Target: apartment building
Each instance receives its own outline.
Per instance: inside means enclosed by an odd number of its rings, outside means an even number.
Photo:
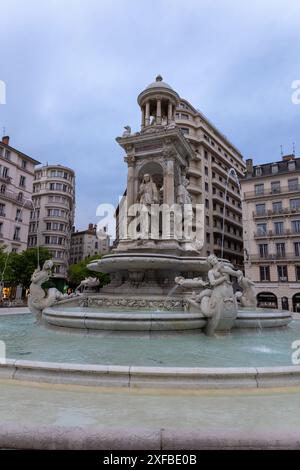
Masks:
[[[32,195],[35,165],[39,164],[39,162],[20,151],[12,147],[8,136],[4,136],[0,144],[0,245],[4,247],[6,251],[21,252],[27,248],[27,242],[31,209],[32,209]]]
[[[81,231],[73,231],[71,238],[70,259],[70,264],[75,264],[85,259],[85,258],[97,255],[105,255],[109,253],[110,249],[110,237],[107,232],[107,228],[105,226],[102,233],[100,237],[97,236],[97,226],[91,223],[90,223],[87,230]]]
[[[253,166],[252,158],[246,161],[247,171],[242,181],[245,260],[245,272],[256,284],[255,288],[257,293],[258,306],[281,308],[294,311],[300,311],[300,159],[292,155],[282,156],[282,161]]]
[[[40,245],[49,249],[54,263],[53,276],[62,280],[66,279],[69,263],[72,228],[74,224],[75,200],[75,175],[73,170],[67,167],[60,165],[46,165],[35,169],[32,199],[34,203],[34,210],[31,211],[30,220],[28,242],[29,247]]]

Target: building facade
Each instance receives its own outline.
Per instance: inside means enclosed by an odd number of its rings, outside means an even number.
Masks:
[[[141,133],[146,136],[157,128],[157,132],[174,125],[181,130],[182,135],[192,149],[193,157],[190,162],[186,177],[189,183],[187,189],[192,198],[192,204],[203,204],[205,209],[205,239],[201,253],[204,257],[211,253],[229,260],[236,266],[241,267],[243,262],[242,206],[238,178],[243,177],[246,167],[242,155],[234,145],[198,110],[183,98],[158,76],[155,82],[151,84],[139,95],[138,100],[142,115]],[[128,146],[127,158],[129,181],[134,170],[132,160],[133,150]],[[153,143],[143,146],[149,153],[158,153],[160,143]],[[119,234],[118,208],[116,212],[117,224],[116,243],[118,242]],[[133,197],[127,190],[126,196],[129,201],[133,201]],[[158,187],[162,184],[157,174],[152,177],[157,179]],[[134,150],[137,154],[140,150],[138,144]],[[224,234],[223,230],[223,215],[225,215]],[[131,186],[132,182],[128,181],[127,188]],[[224,243],[222,248],[222,238]]]
[[[38,161],[17,150],[9,145],[9,137],[5,135],[0,143],[0,245],[5,247],[6,251],[21,252],[27,248],[27,242],[30,218],[30,214],[32,209],[32,196],[35,165],[39,164]]]
[[[105,227],[100,237],[97,236],[97,226],[93,224],[89,224],[88,229],[84,231],[73,231],[71,238],[70,259],[70,264],[75,264],[85,259],[85,258],[97,255],[105,255],[109,253],[110,249],[110,237],[106,231]]]
[[[256,282],[255,290],[257,294],[258,306],[281,308],[294,311],[300,311],[300,159],[292,155],[287,155],[280,161],[254,166],[251,159],[247,160],[247,172],[242,182],[245,259],[245,274]]]
[[[74,224],[75,202],[75,175],[73,170],[67,167],[59,165],[48,165],[36,168],[35,173],[32,198],[34,203],[34,210],[31,210],[28,241],[28,246],[31,247],[39,245],[49,249],[54,263],[53,276],[57,278],[66,279],[69,262],[71,237],[72,228]]]

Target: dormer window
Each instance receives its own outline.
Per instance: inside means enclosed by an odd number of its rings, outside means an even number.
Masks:
[[[272,174],[274,174],[278,173],[278,164],[273,164],[271,168],[272,168]]]
[[[262,168],[259,166],[255,168],[255,176],[261,176],[262,174]]]
[[[295,171],[296,169],[296,162],[292,160],[288,162],[288,170],[291,171]]]

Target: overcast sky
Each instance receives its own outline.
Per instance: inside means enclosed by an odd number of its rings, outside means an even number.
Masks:
[[[121,135],[124,125],[129,124],[135,132],[140,126],[140,113],[136,100],[137,96],[159,73],[177,92],[205,114],[241,151],[245,158],[252,157],[257,164],[280,159],[280,144],[288,154],[292,149],[292,143],[296,142],[296,152],[300,157],[300,106],[292,103],[292,82],[300,79],[300,0],[213,0],[107,0],[0,0],[0,80],[5,81],[7,90],[6,105],[0,105],[0,132],[4,126],[11,139],[11,145],[44,163],[61,163],[76,170],[76,227],[83,230],[89,222],[97,222],[96,208],[99,203],[116,203],[126,184],[126,166],[123,161],[124,153],[115,141],[116,136]]]

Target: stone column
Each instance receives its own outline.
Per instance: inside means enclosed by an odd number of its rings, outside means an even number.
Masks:
[[[166,161],[166,164],[164,178],[164,203],[170,205],[174,204],[175,200],[174,175],[174,162],[172,158],[171,158]]]
[[[157,124],[161,124],[161,99],[157,99],[157,103],[156,118],[156,122]]]
[[[127,215],[126,213],[127,219],[128,225],[131,219],[128,215],[129,208],[134,204],[135,200],[135,190],[134,186],[135,180],[135,159],[134,155],[129,155],[124,158],[128,165],[127,184]]]
[[[166,159],[164,178],[164,203],[170,208],[174,204],[175,200],[174,172],[174,162],[172,157],[168,157],[167,161]],[[163,229],[164,233],[170,232],[167,238],[174,238],[174,214],[170,212],[170,225],[168,230],[167,228]],[[167,219],[163,221],[163,226],[166,227]],[[164,214],[163,217],[164,219]]]
[[[145,125],[145,107],[143,104],[141,111],[142,111],[141,122],[141,127],[142,129]]]
[[[168,124],[170,124],[172,120],[172,104],[169,100],[168,107]]]
[[[150,103],[148,100],[146,103],[145,120],[145,126],[149,126],[150,124]]]

